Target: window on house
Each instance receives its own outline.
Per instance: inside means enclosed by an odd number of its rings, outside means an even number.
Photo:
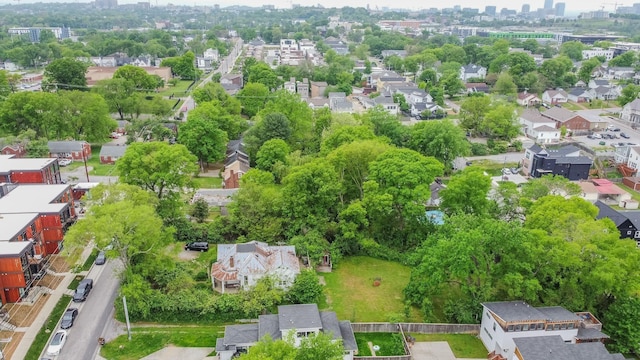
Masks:
[[[300,338],[307,337],[315,333],[313,332],[297,332],[297,337]]]
[[[528,331],[529,329],[529,324],[523,324],[522,329],[524,331]]]
[[[559,330],[560,328],[560,324],[554,324],[553,327],[554,330]]]
[[[521,331],[521,325],[519,324],[517,325],[515,325],[515,331]]]
[[[561,330],[566,330],[567,328],[567,324],[561,324]]]
[[[575,325],[574,323],[569,323],[567,327],[569,329],[573,329]]]
[[[483,330],[492,341],[492,336],[486,328],[483,328]]]
[[[514,326],[512,325],[508,325],[507,330],[509,332],[515,331],[514,330]]]
[[[493,326],[493,331],[497,330],[496,329],[496,324],[494,321]]]
[[[545,324],[543,323],[539,323],[538,326],[538,330],[543,330],[545,326]]]

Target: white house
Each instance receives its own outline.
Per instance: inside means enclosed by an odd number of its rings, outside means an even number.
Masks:
[[[335,312],[327,311],[319,311],[316,304],[301,304],[297,305],[286,305],[278,306],[278,314],[260,315],[257,323],[237,325],[229,325],[225,327],[225,333],[223,338],[218,338],[216,342],[216,351],[220,360],[229,360],[236,356],[245,352],[262,338],[268,336],[273,340],[286,339],[292,339],[294,346],[298,347],[303,338],[315,336],[321,332],[325,334],[331,334],[333,341],[342,342],[345,352],[342,360],[352,360],[358,348],[350,321],[339,321]]]
[[[611,61],[609,60],[613,59],[614,54],[614,50],[604,49],[596,47],[594,47],[594,48],[586,50],[582,50],[582,56],[583,60],[587,60],[596,57],[602,56],[606,58],[606,61]]]
[[[298,44],[296,40],[294,39],[281,39],[280,42],[280,49],[281,53],[294,51],[295,50],[299,50]]]
[[[514,339],[559,336],[564,343],[573,344],[577,342],[600,341],[607,339],[607,335],[601,332],[602,324],[591,314],[587,312],[573,313],[561,307],[534,307],[522,301],[482,303],[483,309],[480,333],[480,338],[489,353],[488,359],[494,356],[500,356],[504,359],[515,359],[514,355],[516,346]]]
[[[467,82],[467,80],[472,79],[484,79],[487,74],[487,69],[479,65],[471,64],[461,66],[460,73],[460,78],[463,82]]]
[[[618,164],[627,164],[629,159],[631,146],[626,143],[619,143],[624,145],[614,145],[615,150],[614,155],[614,161]]]
[[[395,103],[394,102],[392,96],[387,96],[381,95],[373,99],[373,103],[374,102],[376,106],[382,106],[382,108],[391,114],[395,115],[399,113],[399,105]]]
[[[620,114],[621,119],[635,123],[640,123],[640,99],[636,99],[631,102],[624,105],[621,111],[621,116]]]
[[[640,146],[632,146],[630,147],[629,148],[629,154],[627,160],[627,166],[631,168],[636,170],[640,169]]]
[[[525,135],[532,139],[537,143],[544,144],[558,142],[560,139],[560,130],[556,128],[556,124],[554,120],[542,116],[538,110],[534,109],[526,109],[519,117]]]
[[[593,98],[593,95],[591,89],[589,89],[582,87],[575,87],[577,88],[570,89],[568,93],[568,100],[578,103],[586,102],[590,102]]]
[[[261,242],[253,241],[242,244],[218,244],[217,260],[212,266],[211,273],[214,290],[224,293],[226,288],[237,287],[244,288],[254,286],[263,276],[273,276],[277,281],[277,285],[286,290],[292,285],[295,278],[300,272],[300,265],[296,255],[295,246],[272,246]]]
[[[568,100],[568,94],[563,90],[547,90],[543,93],[542,98],[543,102],[550,104],[566,103]]]
[[[518,93],[517,103],[522,106],[528,107],[531,106],[539,105],[542,101],[536,94],[528,93],[527,91],[523,91],[525,92]]]

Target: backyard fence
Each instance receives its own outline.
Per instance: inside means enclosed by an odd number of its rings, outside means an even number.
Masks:
[[[402,337],[405,355],[393,356],[355,356],[354,359],[361,360],[411,360],[413,359],[410,347],[408,343],[406,333],[433,334],[478,334],[481,326],[477,324],[440,324],[418,323],[351,323],[354,333],[400,333]]]

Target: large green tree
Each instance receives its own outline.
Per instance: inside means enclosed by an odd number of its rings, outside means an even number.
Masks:
[[[441,208],[448,214],[462,213],[473,214],[482,216],[488,212],[490,204],[488,198],[488,193],[491,187],[491,178],[485,174],[480,167],[470,166],[453,176],[445,189],[440,192],[442,200]]]
[[[48,64],[45,69],[43,83],[43,88],[56,89],[85,90],[87,85],[86,74],[88,64],[81,61],[70,58],[63,58],[61,59],[57,59]]]
[[[470,146],[462,129],[449,120],[435,121],[422,122],[414,125],[411,130],[411,136],[410,147],[415,150],[426,156],[432,156],[444,163],[445,169],[452,169],[455,158],[459,156],[466,156],[469,152]]]
[[[178,139],[179,143],[185,146],[193,154],[198,158],[201,170],[205,170],[205,163],[214,162],[223,160],[226,152],[226,146],[229,140],[226,132],[220,129],[215,122],[199,117],[193,117],[189,116],[187,122],[180,125]]]
[[[127,149],[123,157],[118,160],[117,165],[121,181],[125,183],[139,186],[144,189],[155,193],[157,197],[161,199],[169,194],[181,192],[184,188],[193,188],[192,177],[198,172],[197,159],[184,145],[177,144],[171,145],[165,142],[147,142],[143,143],[132,143]]]
[[[116,78],[98,81],[91,90],[101,95],[107,103],[111,112],[116,112],[120,115],[120,119],[124,119],[126,114],[131,113],[134,108],[139,105],[141,99],[135,95],[135,87],[133,82],[122,78]]]
[[[137,66],[131,65],[125,65],[118,68],[113,75],[113,79],[124,79],[132,82],[133,86],[136,91],[149,92],[154,90],[159,87],[158,81],[154,76],[149,74],[142,68]]]
[[[170,243],[172,238],[170,230],[164,228],[162,221],[158,216],[153,206],[158,202],[153,195],[137,187],[124,184],[114,184],[110,185],[101,185],[91,190],[89,199],[89,210],[85,217],[72,226],[65,236],[65,251],[70,254],[89,246],[93,246],[101,250],[105,250],[108,257],[118,258],[124,266],[125,272],[148,257],[153,257],[163,252],[166,245]]]
[[[245,115],[252,117],[258,113],[261,110],[265,103],[269,94],[269,88],[265,85],[261,83],[248,83],[240,90],[236,96],[240,101],[242,105],[242,110]]]

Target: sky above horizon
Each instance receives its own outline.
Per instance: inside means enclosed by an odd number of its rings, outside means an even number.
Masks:
[[[477,8],[483,13],[485,6],[496,6],[498,12],[503,8],[520,11],[523,4],[529,4],[531,11],[544,7],[544,0],[526,1],[515,2],[507,0],[455,0],[447,3],[439,2],[404,1],[400,2],[392,0],[351,0],[346,3],[342,0],[324,0],[320,1],[308,0],[118,0],[119,4],[132,4],[142,1],[148,1],[153,5],[165,6],[170,3],[177,5],[203,5],[212,6],[217,3],[222,7],[237,5],[260,7],[266,4],[274,5],[278,8],[291,8],[292,4],[298,4],[302,6],[314,6],[320,4],[325,7],[341,7],[345,6],[358,7],[369,7],[373,9],[377,8],[381,10],[385,7],[390,9],[401,8],[416,10],[422,9],[452,7],[457,4],[462,7]],[[565,15],[578,14],[578,12],[600,10],[604,5],[604,9],[610,12],[614,11],[614,4],[601,1],[564,0],[560,1],[554,0],[554,4],[560,2],[565,2]],[[0,0],[0,4],[67,2],[76,2],[85,3],[90,1],[84,0]],[[631,6],[632,2],[624,3],[624,6]]]

